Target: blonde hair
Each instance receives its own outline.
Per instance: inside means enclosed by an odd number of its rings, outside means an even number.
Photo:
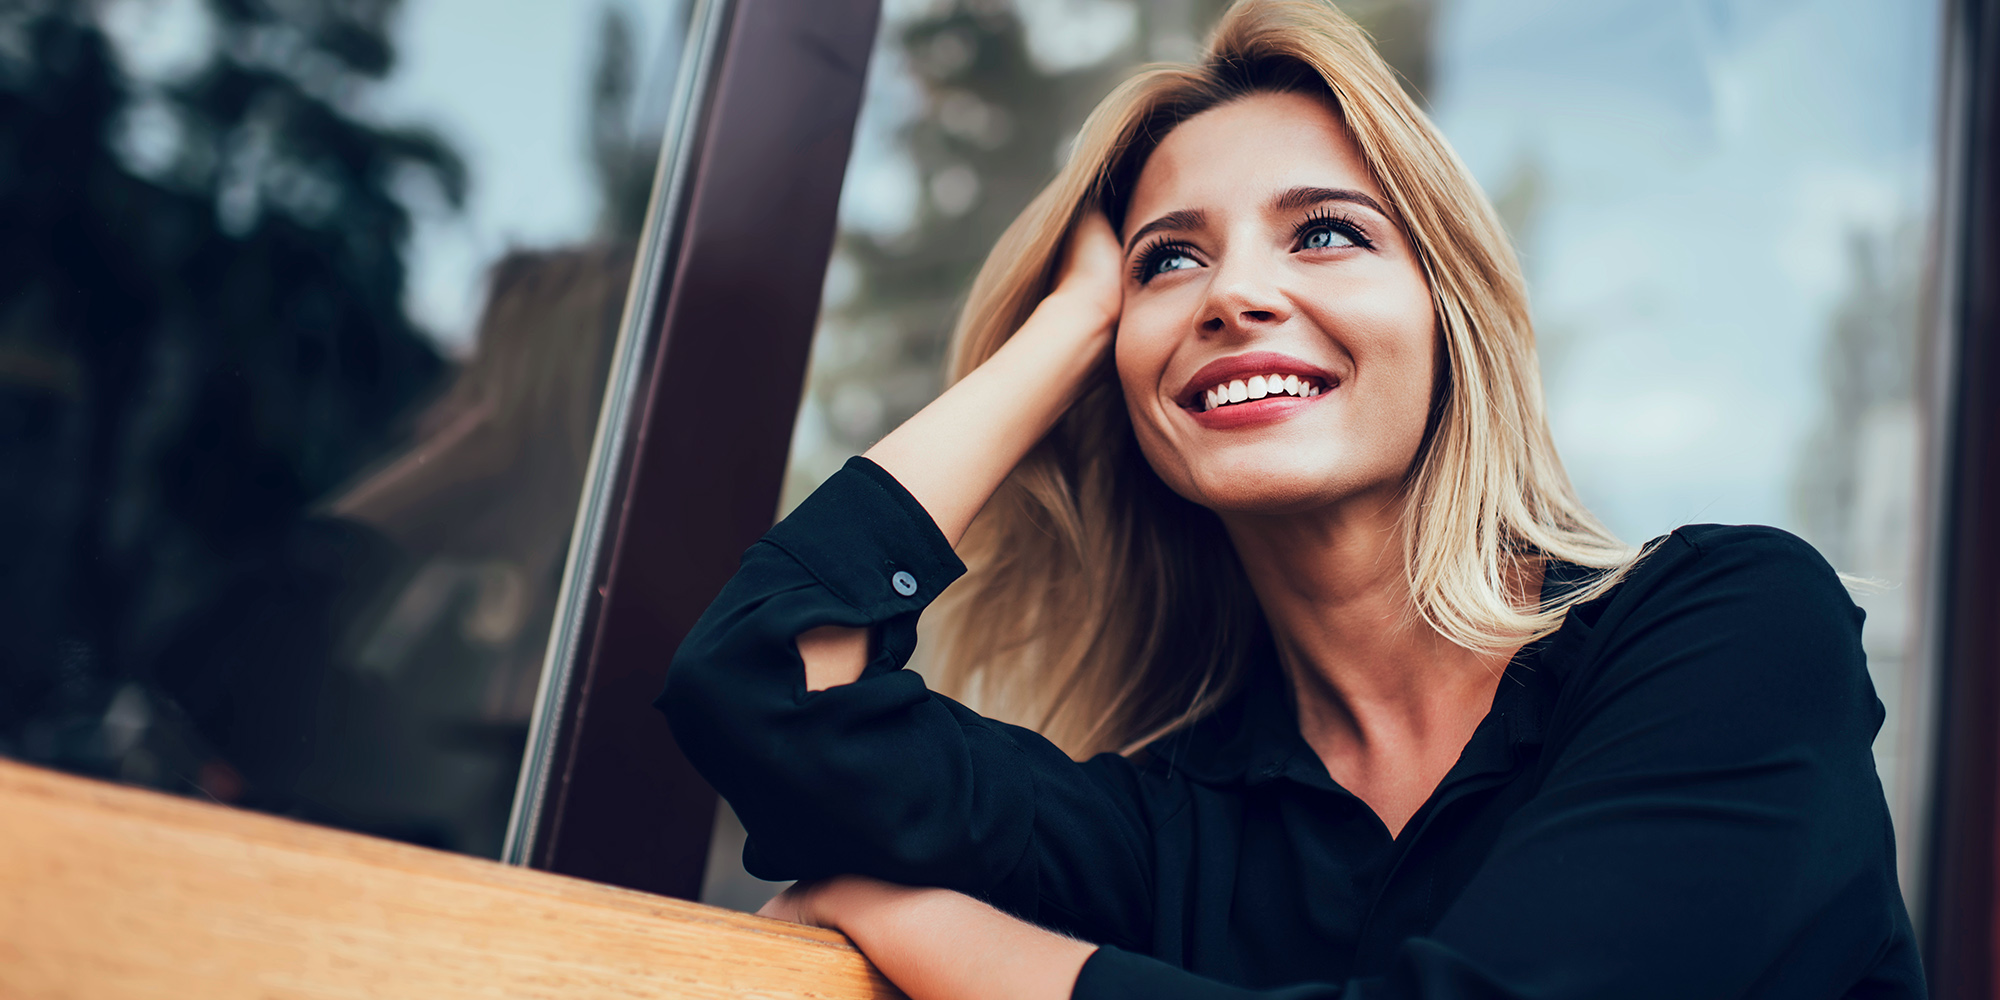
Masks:
[[[1576,498],[1548,432],[1523,275],[1499,219],[1471,176],[1354,22],[1325,1],[1245,0],[1227,11],[1198,64],[1150,66],[1118,88],[1087,118],[1068,164],[1002,235],[974,283],[953,339],[951,376],[961,377],[992,355],[1050,290],[1060,247],[1081,214],[1101,207],[1117,226],[1144,159],[1176,124],[1209,109],[1258,92],[1306,92],[1329,96],[1416,249],[1435,302],[1442,357],[1430,427],[1407,481],[1404,559],[1414,612],[1443,635],[1466,648],[1499,651],[1554,632],[1570,607],[1608,591],[1636,559]],[[1037,728],[1075,757],[1108,750],[1130,752],[1209,713],[1238,688],[1264,628],[1261,611],[1217,517],[1168,490],[1140,455],[1115,378],[1107,370],[1015,471],[969,531],[960,549],[971,570],[939,607],[943,690],[977,701],[982,710]],[[1525,610],[1511,596],[1519,571],[1545,557],[1611,571]]]

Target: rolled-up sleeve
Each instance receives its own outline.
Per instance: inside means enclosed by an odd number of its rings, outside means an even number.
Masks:
[[[1116,940],[1142,941],[1150,894],[1150,847],[1143,775],[1117,757],[1078,763],[1034,732],[989,720],[932,691],[906,665],[915,647],[917,617],[965,569],[926,512],[886,471],[857,457],[744,554],[740,568],[676,652],[659,701],[685,754],[736,810],[749,835],[744,864],[767,880],[852,873],[967,892],[1031,919],[1062,926],[1086,925]],[[819,691],[807,691],[796,636],[828,625],[870,630],[870,659],[859,681]]]

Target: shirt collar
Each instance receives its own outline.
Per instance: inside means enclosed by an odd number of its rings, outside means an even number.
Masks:
[[[1256,786],[1283,779],[1338,790],[1301,734],[1271,639],[1261,634],[1241,691],[1213,713],[1187,729],[1158,741],[1145,751],[1151,765],[1171,776],[1182,775],[1201,784]],[[1558,692],[1589,632],[1602,599],[1572,610],[1557,632],[1526,646],[1508,663],[1491,706],[1445,784],[1480,775],[1510,771],[1522,757],[1519,748],[1541,744]],[[1545,600],[1587,584],[1601,571],[1552,560],[1544,574],[1542,595]]]

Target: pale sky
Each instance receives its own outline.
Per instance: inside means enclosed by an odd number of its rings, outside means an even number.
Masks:
[[[483,270],[510,247],[559,246],[588,236],[599,206],[586,147],[587,108],[602,9],[615,3],[633,17],[633,48],[641,59],[647,88],[670,88],[672,68],[655,65],[663,53],[678,58],[678,36],[669,16],[685,17],[686,0],[609,0],[600,4],[544,0],[405,0],[396,38],[400,65],[375,98],[377,112],[387,120],[431,123],[457,147],[471,165],[472,185],[465,211],[456,217],[433,213],[420,216],[410,258],[410,306],[414,317],[454,350],[466,347],[479,303]]]
[[[1789,490],[1801,443],[1819,410],[1820,345],[1844,282],[1847,233],[1926,217],[1932,192],[1940,11],[1931,3],[1860,0],[1451,0],[1439,25],[1434,117],[1490,192],[1502,191],[1526,162],[1542,171],[1542,207],[1525,242],[1538,322],[1552,344],[1545,366],[1558,444],[1588,503],[1629,541],[1645,540],[1687,522],[1756,522],[1796,528]]]
[[[456,216],[419,204],[410,254],[408,304],[412,316],[451,353],[468,349],[487,267],[509,248],[559,246],[588,237],[598,212],[597,193],[586,150],[589,91],[603,10],[616,6],[628,14],[646,98],[634,110],[642,117],[663,118],[689,0],[404,0],[392,33],[398,61],[388,79],[361,97],[362,109],[386,123],[428,125],[442,134],[466,160],[471,178],[467,206]],[[196,66],[209,50],[211,34],[202,0],[110,0],[104,14],[127,68],[142,79],[169,79]]]

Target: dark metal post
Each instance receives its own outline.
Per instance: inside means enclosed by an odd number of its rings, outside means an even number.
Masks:
[[[2000,971],[1995,964],[2000,938],[1995,912],[2000,903],[2000,1],[1960,0],[1953,4],[1946,37],[1953,64],[1958,143],[1958,232],[1954,406],[1948,423],[1941,550],[1942,583],[1938,763],[1925,912],[1926,963],[1932,995],[1942,998],[2000,998]]]
[[[879,11],[879,0],[709,0],[693,32],[679,161],[663,168],[655,215],[630,310],[642,328],[627,367],[629,409],[617,412],[615,383],[575,544],[566,596],[509,841],[509,860],[583,878],[689,898],[698,896],[715,806],[715,794],[687,764],[652,702],[674,649],[735,568],[740,553],[769,527],[775,514],[836,222],[836,211]]]

